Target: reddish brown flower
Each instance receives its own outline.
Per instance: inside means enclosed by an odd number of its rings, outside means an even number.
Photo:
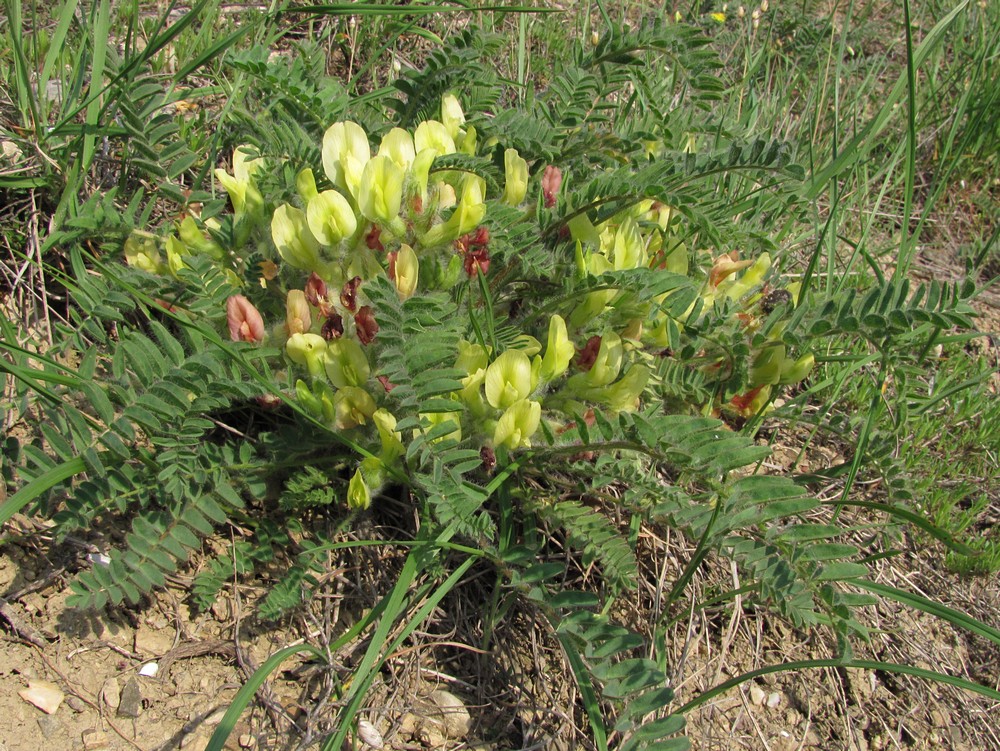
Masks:
[[[362,306],[354,316],[357,335],[360,342],[365,345],[371,343],[379,331],[379,327],[375,318],[373,310],[370,306]]]
[[[600,349],[602,338],[598,335],[594,335],[588,339],[587,343],[582,349],[578,349],[576,364],[582,371],[588,371],[593,367]]]
[[[355,312],[357,305],[357,292],[362,280],[359,276],[355,276],[344,284],[340,296],[340,300],[345,309],[351,312]]]
[[[327,317],[321,329],[321,336],[328,341],[340,338],[344,332],[344,326],[342,317],[337,312],[331,312]]]
[[[379,227],[373,224],[370,230],[365,237],[365,242],[367,247],[372,250],[384,251],[385,249],[380,240],[381,230]]]
[[[554,206],[556,202],[556,196],[561,186],[562,178],[562,174],[560,169],[553,165],[547,165],[544,171],[541,183],[545,208],[550,208]]]
[[[313,271],[308,279],[304,289],[306,298],[310,305],[321,308],[326,304],[327,288],[326,282]]]
[[[390,382],[387,376],[383,375],[380,375],[375,377],[383,386],[386,392],[387,393],[391,392],[392,389],[396,387],[396,385]]]
[[[488,250],[484,247],[479,247],[475,249],[471,249],[464,254],[463,266],[465,271],[470,277],[475,277],[480,271],[484,276],[488,273],[490,266],[490,256]]]
[[[265,334],[265,328],[263,320],[259,312],[247,298],[241,295],[235,295],[227,298],[227,321],[232,341],[261,342]]]
[[[480,456],[483,469],[487,475],[492,475],[496,466],[496,456],[494,450],[488,446],[483,446],[480,451]]]
[[[739,411],[744,413],[748,411],[753,401],[757,396],[763,387],[764,386],[759,386],[741,395],[737,395],[732,398],[730,403]]]

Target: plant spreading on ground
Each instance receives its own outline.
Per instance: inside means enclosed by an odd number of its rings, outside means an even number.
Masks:
[[[372,637],[352,676],[342,676],[339,721],[324,748],[341,748],[383,660],[436,608],[473,565],[489,566],[497,581],[491,617],[502,618],[501,600],[520,598],[546,619],[576,680],[595,749],[684,748],[683,713],[708,695],[677,709],[665,666],[641,636],[615,623],[614,599],[637,584],[634,531],[644,524],[668,525],[694,540],[695,551],[665,597],[676,602],[709,553],[732,556],[750,584],[742,593],[804,627],[827,627],[839,644],[838,665],[854,665],[850,639],[867,634],[853,610],[870,603],[867,552],[844,541],[845,524],[810,519],[821,502],[791,480],[757,471],[770,450],[753,439],[753,429],[849,339],[865,342],[881,382],[922,360],[943,331],[970,328],[972,284],[911,285],[901,276],[881,277],[860,291],[813,287],[814,264],[794,276],[771,217],[807,214],[803,173],[789,144],[701,125],[719,92],[718,59],[697,29],[671,22],[605,35],[554,74],[544,92],[517,105],[487,61],[499,50],[499,38],[470,31],[457,35],[378,97],[356,97],[259,47],[235,55],[231,63],[274,98],[265,116],[242,123],[242,135],[214,176],[224,195],[199,190],[182,197],[181,215],[161,228],[148,225],[140,191],[123,212],[113,192],[74,210],[48,244],[69,248],[57,278],[72,301],[47,353],[24,350],[5,319],[5,368],[41,415],[38,439],[9,447],[21,487],[2,508],[4,522],[25,506],[52,519],[63,537],[115,515],[130,531],[73,580],[74,605],[91,608],[140,603],[227,522],[243,531],[230,550],[208,563],[194,582],[194,600],[205,608],[231,578],[280,563],[284,571],[260,605],[261,616],[275,619],[307,599],[329,551],[376,543],[410,548],[394,587],[339,638]],[[404,500],[420,519],[411,539],[356,542],[337,537],[390,497]],[[545,559],[554,534],[601,572],[598,591],[566,589],[563,565]],[[965,550],[900,503],[868,504]],[[259,682],[250,684],[216,734],[218,745]],[[198,161],[183,154],[161,177],[173,180]],[[321,513],[336,518],[336,529],[310,523]],[[850,473],[872,455],[861,445]],[[93,236],[112,253],[94,253]],[[263,666],[263,677],[290,651]]]

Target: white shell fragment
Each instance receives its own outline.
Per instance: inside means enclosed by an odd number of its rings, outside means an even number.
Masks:
[[[64,693],[53,683],[40,680],[31,680],[27,689],[18,692],[20,697],[48,714],[54,714],[64,699]]]
[[[382,749],[385,745],[382,737],[378,730],[369,722],[365,720],[359,720],[358,725],[358,738],[368,746],[375,749]]]
[[[150,662],[143,665],[138,671],[139,675],[146,677],[154,677],[158,672],[159,667],[157,662]]]
[[[92,564],[106,566],[110,565],[111,561],[110,557],[108,555],[101,553],[91,553],[86,556],[88,561],[92,563]]]

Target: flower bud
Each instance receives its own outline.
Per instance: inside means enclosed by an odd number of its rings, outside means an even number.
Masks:
[[[319,254],[319,243],[309,228],[304,212],[285,203],[277,207],[272,218],[271,227],[272,239],[282,259],[291,266],[308,271],[317,271],[322,266]]]
[[[251,159],[249,146],[239,146],[233,152],[233,175],[228,174],[225,170],[215,169],[215,175],[229,195],[237,218],[246,213],[252,214],[261,210],[263,206],[263,198],[254,184],[252,177],[265,161],[261,158]]]
[[[565,321],[559,315],[553,315],[550,319],[547,342],[544,356],[542,360],[539,377],[542,382],[549,382],[560,376],[565,372],[575,353],[575,348],[572,342],[568,339]]]
[[[750,385],[755,387],[767,384],[775,384],[779,382],[785,361],[785,345],[777,344],[765,348],[757,354],[749,370],[748,376]]]
[[[364,510],[369,508],[371,504],[371,494],[360,469],[357,469],[349,483],[347,499],[347,504],[350,509],[359,510]]]
[[[223,248],[211,238],[207,238],[198,225],[196,221],[192,216],[188,215],[181,222],[178,228],[178,234],[180,239],[191,254],[199,254],[206,255],[216,260],[222,260],[225,254]]]
[[[165,245],[167,258],[167,269],[173,277],[177,278],[181,269],[186,269],[188,266],[184,259],[188,254],[188,250],[185,244],[177,237],[172,235],[167,237]]]
[[[427,194],[430,169],[436,156],[435,149],[428,148],[418,152],[414,160],[410,169],[411,188],[419,198],[422,210],[427,201]]]
[[[227,321],[231,339],[237,341],[258,343],[264,340],[265,329],[263,320],[259,312],[247,298],[242,295],[232,295],[227,300]]]
[[[518,206],[524,199],[527,191],[528,175],[528,164],[518,153],[516,149],[508,148],[504,152],[505,175],[505,187],[502,202],[511,206]]]
[[[507,350],[494,360],[486,369],[485,388],[487,401],[495,408],[504,409],[525,398],[531,393],[531,364],[527,354],[517,350]]]
[[[460,129],[465,122],[465,117],[461,105],[458,100],[453,94],[449,93],[442,97],[441,112],[441,118],[443,126],[449,135],[454,139],[458,138]]]
[[[324,135],[322,149],[322,159],[325,173],[332,183],[343,189],[357,201],[358,189],[361,183],[363,170],[371,157],[370,147],[365,132],[361,126],[349,121],[336,123],[328,128]]]
[[[152,274],[161,274],[168,270],[160,254],[156,237],[150,233],[134,230],[124,244],[124,254],[128,265],[142,270]]]
[[[613,410],[630,412],[637,409],[639,398],[648,381],[650,374],[649,368],[641,364],[636,364],[629,368],[623,377],[611,386],[606,387],[604,396],[600,400]]]
[[[395,284],[400,301],[408,299],[413,295],[417,288],[419,273],[419,264],[416,254],[409,245],[402,244],[399,250],[390,259],[389,275]]]
[[[397,420],[387,409],[378,409],[373,413],[372,417],[379,434],[382,449],[380,458],[385,464],[390,465],[406,451],[401,440],[401,435],[396,429]]]
[[[323,417],[322,400],[314,394],[308,385],[303,380],[297,379],[295,387],[297,401],[311,414],[316,417]]]
[[[305,168],[298,173],[296,177],[296,188],[303,202],[307,204],[315,198],[319,193],[315,182],[315,178],[313,172],[310,168]]]
[[[385,156],[377,156],[369,161],[364,168],[357,197],[359,207],[362,214],[371,221],[386,225],[398,223],[402,197],[404,173],[392,160]]]
[[[353,235],[357,228],[357,219],[351,206],[347,199],[337,191],[329,190],[318,194],[308,202],[306,210],[307,224],[313,236],[323,245],[332,246]]]
[[[289,337],[285,346],[286,352],[290,360],[294,363],[306,367],[311,376],[315,378],[323,375],[327,356],[327,342],[319,335],[308,333],[296,333]]]
[[[367,357],[360,344],[351,338],[343,337],[329,341],[325,366],[327,375],[332,384],[338,388],[344,388],[350,386],[360,386],[366,383],[370,374],[370,368]]]
[[[561,186],[562,178],[562,174],[560,169],[553,165],[547,165],[544,171],[541,184],[543,195],[544,204],[546,208],[552,208],[556,202],[556,197]]]
[[[469,126],[465,131],[463,136],[461,132],[456,139],[456,149],[461,153],[473,156],[476,154],[477,146],[477,131],[475,127]]]
[[[400,128],[393,128],[383,137],[376,155],[387,157],[403,171],[408,171],[415,159],[415,151],[413,139],[408,132]]]
[[[286,297],[286,331],[288,336],[307,332],[311,326],[311,311],[304,290],[290,290]]]
[[[620,371],[623,359],[623,346],[620,338],[615,332],[610,332],[601,337],[599,348],[593,363],[586,372],[575,375],[570,378],[567,385],[572,390],[586,390],[591,388],[605,386],[611,383],[617,378]]]
[[[798,383],[805,379],[815,366],[815,358],[812,353],[808,353],[793,361],[786,360],[783,365],[778,383],[784,385],[789,385]]]
[[[511,450],[531,447],[530,438],[537,430],[540,423],[541,407],[538,402],[528,399],[522,399],[509,407],[500,418],[494,431],[493,442],[495,447],[503,446]]]
[[[432,149],[436,157],[454,153],[456,149],[454,139],[443,123],[433,120],[428,120],[419,124],[414,133],[414,143],[415,149],[418,154],[426,149]]]
[[[614,270],[618,271],[636,269],[648,265],[648,259],[637,223],[631,218],[627,218],[615,231],[613,236],[611,252]]]
[[[361,388],[354,386],[346,386],[338,390],[333,397],[335,416],[335,424],[338,429],[345,430],[366,424],[376,411],[376,404],[368,392]]]

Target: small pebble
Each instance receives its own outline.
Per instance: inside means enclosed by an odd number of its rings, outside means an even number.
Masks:
[[[56,717],[47,714],[38,718],[37,723],[44,737],[49,738],[59,731],[61,728],[61,723]]]

